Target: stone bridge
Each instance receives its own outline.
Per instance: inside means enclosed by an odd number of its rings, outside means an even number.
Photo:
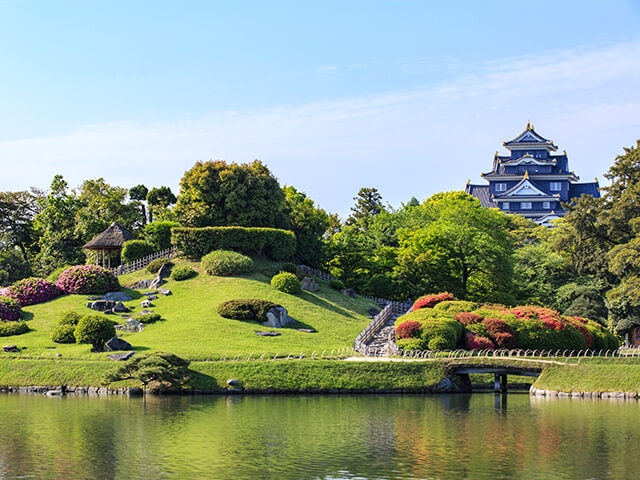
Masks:
[[[448,370],[449,375],[456,375],[462,377],[462,382],[471,388],[471,383],[469,378],[469,374],[494,374],[495,377],[494,388],[495,393],[507,393],[507,375],[538,377],[542,371],[543,367],[538,365],[524,366],[514,366],[495,364],[483,364],[478,361],[473,363],[457,363],[449,365]]]

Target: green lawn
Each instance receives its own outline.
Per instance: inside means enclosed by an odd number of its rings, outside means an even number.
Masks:
[[[123,337],[139,351],[169,351],[190,359],[213,359],[241,355],[282,355],[328,351],[351,346],[354,338],[369,323],[365,312],[374,304],[362,298],[352,299],[332,289],[325,282],[320,282],[320,291],[312,293],[306,292],[296,295],[285,294],[272,288],[269,283],[271,275],[277,272],[279,264],[257,259],[255,273],[237,277],[214,277],[201,272],[194,278],[180,282],[169,280],[163,287],[171,289],[174,295],[153,300],[153,310],[162,315],[165,320],[147,326],[141,333],[123,333]],[[23,355],[50,355],[61,354],[64,358],[89,355],[89,345],[63,345],[53,343],[49,337],[61,314],[69,309],[88,314],[86,295],[67,295],[48,302],[23,308],[25,318],[32,331],[22,335],[2,338],[3,345],[12,344],[25,348]],[[265,328],[260,323],[224,319],[216,313],[217,305],[223,301],[240,298],[262,298],[281,304],[298,323],[291,328],[275,329]],[[144,278],[154,278],[144,270],[120,277],[121,285],[126,286]],[[125,304],[135,313],[140,311],[141,291],[128,291],[135,299]],[[276,330],[282,333],[277,337],[259,337],[255,331]],[[175,264],[188,264],[199,271],[199,264],[179,259]],[[318,333],[301,333],[294,328],[314,328]],[[110,316],[113,320],[118,320],[118,316]]]

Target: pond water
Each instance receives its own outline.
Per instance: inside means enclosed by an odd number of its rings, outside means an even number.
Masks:
[[[33,395],[1,394],[0,399],[0,479],[28,478],[45,479],[374,479],[632,479],[640,476],[640,403],[633,401],[531,398],[527,395],[509,394],[506,404],[496,405],[493,394],[424,396],[418,395],[157,397],[145,398],[106,397],[102,398],[78,397],[56,398]]]

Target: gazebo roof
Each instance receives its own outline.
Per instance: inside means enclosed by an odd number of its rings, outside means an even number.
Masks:
[[[105,230],[96,236],[82,247],[85,249],[92,250],[116,250],[121,249],[125,241],[136,239],[136,236],[115,222],[114,222]]]

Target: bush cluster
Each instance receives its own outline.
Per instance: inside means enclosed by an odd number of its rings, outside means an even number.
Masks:
[[[93,351],[102,351],[106,342],[116,335],[115,328],[113,322],[104,316],[94,315],[87,315],[82,317],[76,326],[74,331],[74,335],[77,343],[91,343]]]
[[[212,275],[224,276],[239,275],[251,272],[254,268],[254,264],[251,258],[236,252],[224,250],[216,250],[202,257],[201,264],[207,274]]]
[[[343,282],[341,280],[337,279],[331,279],[329,283],[330,288],[337,290],[341,290],[345,288],[345,286]]]
[[[259,299],[239,299],[235,300],[230,300],[222,303],[216,308],[219,315],[225,318],[240,320],[256,320],[262,322],[267,321],[266,313],[270,310],[282,306],[270,301]]]
[[[214,250],[233,250],[249,255],[265,256],[271,260],[282,261],[290,259],[296,251],[296,238],[294,233],[290,231],[272,228],[252,227],[223,227],[181,228],[172,228],[172,244],[190,258],[199,258]]]
[[[171,274],[171,279],[178,281],[183,281],[191,278],[196,275],[196,271],[189,266],[183,265],[184,266],[179,266],[172,269]]]
[[[276,289],[285,293],[294,294],[299,294],[302,290],[300,281],[296,275],[287,272],[283,272],[276,275],[272,277],[271,281],[271,285]]]
[[[96,265],[79,265],[68,268],[61,273],[56,284],[64,293],[73,294],[101,294],[121,289],[116,276],[108,270]]]
[[[29,328],[25,321],[16,322],[10,321],[12,322],[0,322],[0,337],[19,335],[23,334],[29,331]]]
[[[16,321],[20,320],[22,316],[21,307],[20,303],[16,300],[12,298],[8,297],[0,296],[0,321]]]
[[[414,350],[427,349],[431,350],[463,348],[470,349],[508,349],[517,348],[533,350],[556,350],[615,349],[620,344],[613,334],[596,322],[585,318],[564,316],[551,309],[535,306],[521,306],[510,308],[499,305],[479,305],[474,303],[439,299],[440,294],[422,297],[416,304],[420,307],[396,319],[396,336],[398,345],[403,348]],[[418,324],[409,326],[410,321]],[[434,307],[425,307],[428,303]],[[468,307],[469,311],[461,311]]]
[[[51,340],[56,343],[65,344],[76,343],[75,332],[76,326],[71,324],[58,324],[52,331],[50,335]]]
[[[117,381],[127,379],[137,379],[141,381],[144,386],[149,388],[149,393],[158,393],[181,387],[189,377],[189,371],[188,367],[190,362],[174,354],[166,352],[153,352],[153,353],[135,356],[112,371],[104,375],[102,382],[105,385]]]
[[[22,307],[48,301],[60,295],[61,291],[56,285],[47,280],[42,278],[31,277],[19,281],[6,288],[6,296],[10,297],[19,302]]]
[[[144,240],[130,240],[125,242],[124,242],[121,253],[121,258],[123,263],[130,263],[150,255],[156,250],[153,244]]]
[[[167,267],[172,267],[173,263],[168,259],[164,258],[160,258],[152,261],[147,265],[146,269],[149,273],[156,274],[157,274],[160,269],[163,265],[167,265]]]
[[[160,314],[156,313],[145,313],[147,314],[143,314],[136,316],[136,320],[145,324],[155,323],[156,322],[162,320],[162,318]]]
[[[448,301],[452,301],[456,298],[451,294],[447,292],[442,292],[442,293],[423,296],[417,299],[412,306],[411,311],[415,311],[424,308],[433,308],[437,304],[441,302]]]

